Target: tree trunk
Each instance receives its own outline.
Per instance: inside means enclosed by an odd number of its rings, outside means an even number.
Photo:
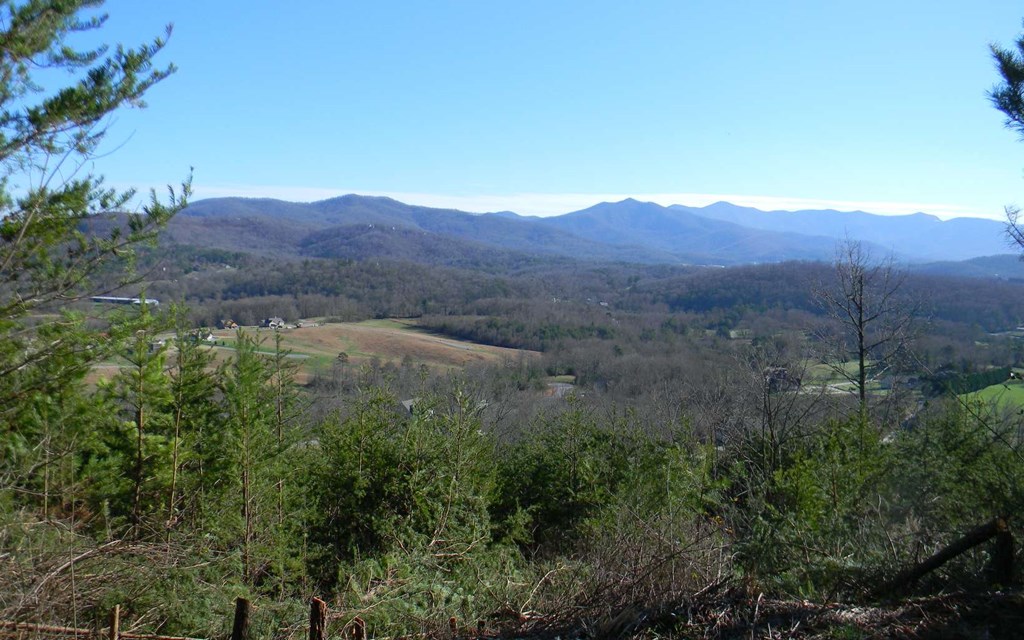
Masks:
[[[249,624],[251,605],[247,599],[240,597],[236,599],[236,606],[234,619],[231,636],[230,640],[248,640],[249,634]]]
[[[309,640],[326,640],[327,605],[324,601],[315,597],[311,599],[310,617]]]
[[[110,625],[108,639],[111,640],[119,640],[120,634],[119,626],[120,624],[120,609],[119,605],[115,605],[110,614]]]

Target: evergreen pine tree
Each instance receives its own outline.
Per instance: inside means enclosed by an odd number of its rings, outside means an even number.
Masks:
[[[132,534],[137,537],[141,535],[145,517],[156,512],[164,491],[164,485],[169,484],[171,436],[170,431],[172,425],[170,380],[166,371],[168,345],[165,340],[158,340],[158,334],[164,327],[162,320],[151,313],[149,305],[141,304],[137,317],[127,322],[121,327],[128,335],[121,356],[126,362],[107,389],[119,406],[113,437],[122,440],[119,447],[122,452],[123,475],[130,481],[130,496],[127,508]]]

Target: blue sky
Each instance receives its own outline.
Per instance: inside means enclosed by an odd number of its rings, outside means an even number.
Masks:
[[[235,195],[311,200],[349,193],[386,194],[411,203],[547,215],[626,197],[696,206],[723,199],[767,209],[829,207],[880,212],[1000,217],[1004,204],[1024,204],[1024,147],[985,96],[998,79],[987,49],[991,42],[1009,45],[1021,31],[1024,5],[1007,1],[706,1],[578,2],[536,1],[326,2],[108,0],[104,40],[135,44],[160,33],[165,23],[174,22],[174,33],[161,60],[176,63],[180,71],[149,93],[147,109],[119,113],[111,122],[107,152],[94,165],[114,185],[148,188],[172,183],[195,166],[195,198]]]

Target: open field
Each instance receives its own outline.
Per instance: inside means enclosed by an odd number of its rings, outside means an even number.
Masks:
[[[539,353],[472,343],[436,335],[420,329],[413,320],[375,320],[356,323],[332,323],[309,327],[281,330],[283,346],[299,357],[305,356],[309,360],[303,368],[329,365],[343,352],[348,356],[350,364],[358,364],[377,357],[381,362],[398,364],[407,358],[417,365],[425,365],[435,368],[459,368],[478,363],[495,363],[525,355],[529,357],[539,356]],[[233,339],[234,331],[219,331],[214,334],[219,339]],[[269,330],[260,330],[266,333],[268,347],[273,338]]]
[[[976,392],[964,395],[965,398],[982,400],[999,410],[1014,409],[1024,409],[1024,381],[1016,380],[1011,380],[1004,383],[995,384]]]
[[[857,374],[858,364],[855,360],[844,363],[824,363],[820,362],[806,361],[804,376],[805,380],[816,383],[841,382],[846,382],[851,378],[855,378]],[[871,361],[865,362],[869,368],[875,364]]]
[[[388,319],[349,323],[332,323],[281,330],[282,345],[299,364],[298,382],[306,383],[315,371],[329,367],[337,360],[340,353],[348,355],[348,365],[358,366],[375,358],[382,363],[399,364],[408,358],[415,365],[424,365],[437,369],[457,369],[480,363],[499,363],[507,359],[540,356],[538,352],[483,345],[435,335],[418,327],[413,319]],[[221,364],[233,355],[236,332],[232,329],[212,331],[216,345],[209,347],[215,351],[215,364]],[[270,354],[273,350],[273,330],[243,327],[244,332],[258,336],[262,343],[261,351]],[[112,377],[119,368],[117,363],[97,364],[89,381]]]
[[[858,363],[853,361],[844,363],[825,363],[805,360],[802,380],[804,385],[811,387],[826,387],[830,393],[856,393],[856,386],[854,381],[857,377]],[[870,371],[866,387],[867,391],[872,394],[878,394],[885,393],[878,381],[871,378]],[[868,361],[867,366],[873,366],[874,362]]]

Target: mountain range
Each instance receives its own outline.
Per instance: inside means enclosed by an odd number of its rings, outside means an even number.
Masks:
[[[290,257],[391,258],[443,265],[522,264],[538,260],[564,259],[664,264],[729,265],[800,260],[832,260],[837,242],[847,239],[857,240],[879,258],[890,256],[907,264],[961,261],[1014,252],[1007,242],[1002,222],[964,217],[945,221],[923,213],[900,216],[882,216],[859,211],[764,211],[720,202],[704,207],[668,206],[628,199],[551,217],[530,217],[508,212],[478,214],[406,204],[389,198],[348,195],[316,202],[298,203],[269,199],[217,198],[194,202],[173,220],[166,236],[169,242]]]

